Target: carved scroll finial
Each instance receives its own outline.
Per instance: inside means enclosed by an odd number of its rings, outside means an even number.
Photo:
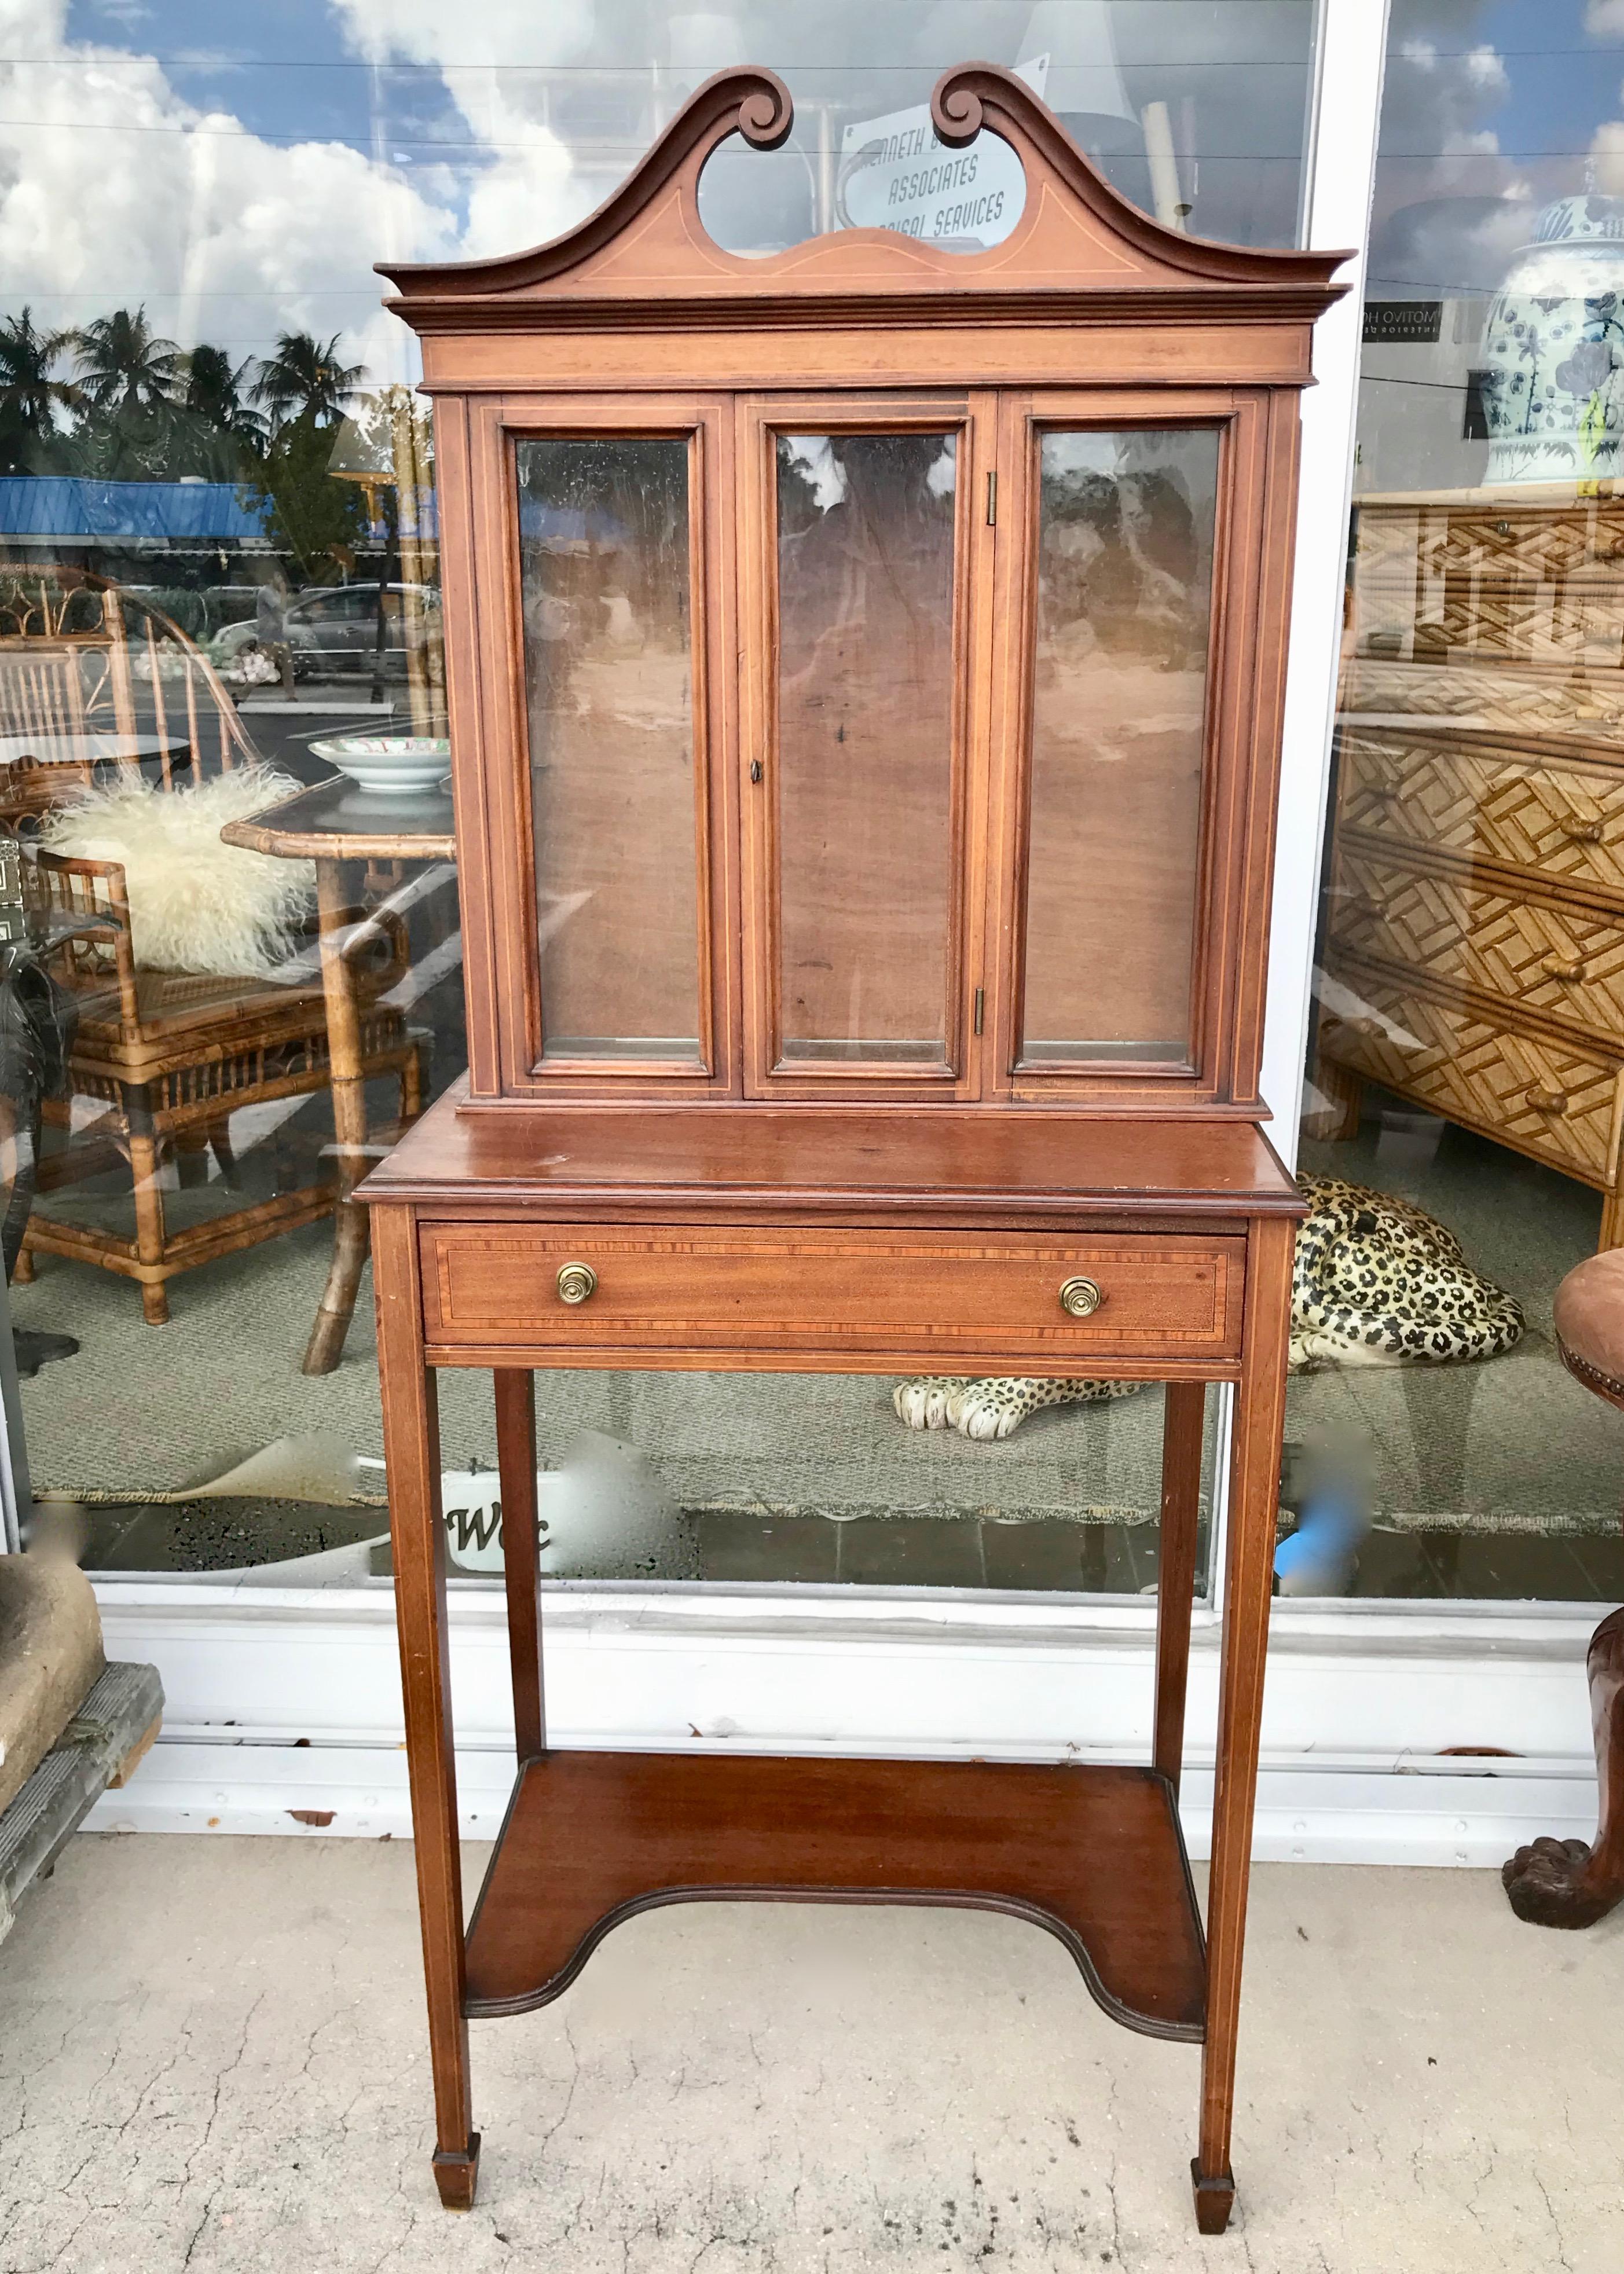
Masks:
[[[753,147],[765,151],[778,150],[787,139],[793,125],[793,108],[789,90],[783,81],[771,72],[762,68],[748,74],[754,83],[739,104],[738,131]]]
[[[933,90],[930,105],[933,127],[939,140],[949,148],[960,148],[970,143],[983,128],[983,105],[974,82],[987,67],[974,64],[959,66],[944,73]]]

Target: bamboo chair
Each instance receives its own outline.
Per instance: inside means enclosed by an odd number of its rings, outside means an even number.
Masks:
[[[37,1198],[15,1276],[26,1284],[40,1253],[90,1263],[139,1283],[147,1322],[169,1320],[168,1281],[179,1272],[248,1248],[332,1213],[339,1198],[336,1175],[174,1231],[167,1226],[161,1170],[172,1155],[183,1178],[211,1148],[228,1186],[237,1181],[229,1132],[230,1114],[247,1106],[319,1092],[331,1086],[330,1056],[320,970],[287,987],[259,978],[147,971],[136,962],[123,866],[30,849],[25,865],[27,887],[55,978],[74,996],[78,1014],[67,1098],[46,1102],[46,1123],[71,1133],[65,1151],[41,1159]],[[356,965],[365,1078],[392,1076],[399,1082],[402,1123],[422,1111],[422,1073],[418,1048],[400,1012],[377,999],[403,976],[408,960],[403,924],[384,914],[357,924],[344,949]],[[136,1238],[49,1214],[43,1196],[110,1166],[122,1156],[132,1175]],[[74,1133],[74,1098],[99,1104],[100,1115]]]
[[[176,1231],[167,1227],[162,1172],[171,1156],[183,1180],[205,1173],[211,1148],[228,1186],[237,1182],[229,1123],[238,1109],[329,1088],[330,1057],[319,965],[289,985],[259,978],[147,970],[136,961],[124,870],[116,862],[57,855],[30,847],[25,882],[55,978],[74,996],[79,1017],[66,1099],[47,1103],[46,1123],[68,1132],[68,1144],[41,1162],[37,1200],[13,1276],[26,1284],[41,1252],[91,1263],[139,1283],[147,1321],[166,1322],[169,1277],[332,1213],[339,1195],[335,1176]],[[217,673],[172,619],[85,571],[0,566],[0,733],[26,738],[103,733],[151,742],[165,790],[259,757]],[[361,1011],[363,1075],[398,1080],[402,1123],[421,1111],[423,1075],[417,1044],[399,1012],[379,1000],[405,973],[404,924],[386,912],[363,919],[348,939]],[[95,761],[43,764],[24,752],[0,773],[0,823],[26,833],[64,790],[108,771]],[[135,1239],[50,1214],[42,1198],[124,1159],[134,1179]],[[76,1130],[75,1097],[102,1110]]]

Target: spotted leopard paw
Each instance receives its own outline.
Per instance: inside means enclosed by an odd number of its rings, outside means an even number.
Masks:
[[[919,1377],[896,1385],[892,1398],[894,1410],[906,1425],[915,1430],[939,1429],[950,1425],[950,1404],[955,1395],[974,1386],[962,1377]]]
[[[1019,1381],[987,1379],[967,1381],[956,1384],[946,1403],[947,1423],[971,1439],[985,1442],[1000,1441],[1010,1436],[1041,1401],[1031,1393],[1032,1386]]]

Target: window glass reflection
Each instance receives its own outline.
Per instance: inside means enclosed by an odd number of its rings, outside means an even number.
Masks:
[[[1613,1599],[1620,1591],[1615,1418],[1561,1367],[1553,1336],[1553,1298],[1569,1268],[1623,1236],[1616,1128],[1624,1055],[1624,502],[1615,494],[1624,440],[1624,128],[1618,93],[1624,57],[1612,11],[1440,6],[1395,0],[1371,246],[1342,671],[1303,1159],[1317,1186],[1318,1311],[1306,1320],[1289,1412],[1300,1464],[1288,1496],[1309,1531],[1352,1526],[1347,1553],[1304,1555],[1307,1592]]]
[[[519,527],[545,1058],[677,1059],[698,1065],[698,900],[689,564],[688,443],[685,437],[526,439],[518,445]]]
[[[323,754],[350,738],[404,745],[419,777],[388,835],[443,840],[444,694],[432,424],[409,336],[381,308],[374,261],[493,256],[558,235],[598,206],[712,69],[758,59],[791,80],[800,123],[784,154],[729,154],[706,174],[706,222],[726,245],[762,251],[869,214],[846,171],[876,121],[921,110],[940,71],[974,54],[1024,68],[1123,191],[1175,225],[1252,242],[1289,243],[1298,230],[1312,0],[1122,0],[878,14],[849,0],[809,13],[777,0],[709,16],[635,0],[575,8],[565,29],[527,11],[404,11],[382,0],[327,0],[256,11],[60,0],[34,11],[0,66],[0,787],[6,821],[37,838],[79,787],[115,787],[129,766],[161,797],[271,769],[258,802],[334,783],[324,827],[377,812],[370,790]],[[161,1201],[165,1245],[334,1186],[339,1132],[329,1084],[265,1094],[154,1134],[115,1126],[87,1044],[43,1125],[38,1222],[101,1228],[132,1272],[41,1249],[11,1293],[38,1369],[23,1389],[36,1482],[86,1496],[88,1561],[113,1570],[231,1570],[297,1559],[311,1582],[384,1569],[376,1381],[365,1283],[331,1372],[299,1371],[335,1252],[331,1216],[286,1207],[272,1236],[195,1262],[167,1282],[168,1324],[147,1325],[139,1250]],[[620,1382],[550,1393],[549,1459],[591,1427],[665,1458],[673,1417],[697,1413],[722,1454],[665,1484],[713,1529],[698,1567],[625,1533],[550,1569],[959,1584],[1137,1590],[1154,1577],[1154,1397],[1050,1414],[990,1495],[979,1448],[953,1432],[914,1436],[869,1389],[807,1382],[643,1400]],[[277,928],[132,975],[142,1017],[210,1019],[268,987],[320,1058],[320,922],[356,926],[371,1038],[359,1075],[367,1159],[465,1068],[455,864],[408,848],[360,861],[278,862]],[[943,1053],[940,859],[928,826],[915,833],[898,930],[919,966],[878,1017],[820,1003],[804,1036]],[[1013,222],[974,182],[907,206],[909,230],[973,249]],[[477,1480],[493,1448],[481,1386],[458,1377],[441,1390],[447,1469]],[[86,1035],[120,986],[116,941],[104,927],[63,960]],[[771,1530],[762,1506],[793,1510],[817,1537],[809,1564]],[[473,1570],[489,1504],[470,1484],[461,1510]],[[837,1440],[846,1454],[807,1482],[805,1445]],[[94,896],[80,871],[56,872],[55,905]],[[842,811],[861,862],[869,818],[854,792]],[[639,1022],[688,1036],[693,1016],[665,1009]]]
[[[955,701],[953,639],[957,436],[939,433],[781,435],[777,440],[779,1043],[786,1060],[946,1065]]]
[[[1218,439],[1214,430],[1045,433],[1039,440],[1040,498],[1021,1061],[1030,1065],[1086,1060],[1182,1064],[1190,1058],[1192,962],[1199,850]]]

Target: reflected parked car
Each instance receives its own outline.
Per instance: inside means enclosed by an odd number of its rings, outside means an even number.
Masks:
[[[255,620],[227,626],[209,644],[210,659],[225,669],[245,651],[281,638],[289,646],[296,680],[371,676],[376,666],[380,587],[375,581],[304,589],[277,606],[266,594]],[[439,641],[441,599],[436,586],[391,583],[381,589],[385,676],[404,677],[408,646]]]

